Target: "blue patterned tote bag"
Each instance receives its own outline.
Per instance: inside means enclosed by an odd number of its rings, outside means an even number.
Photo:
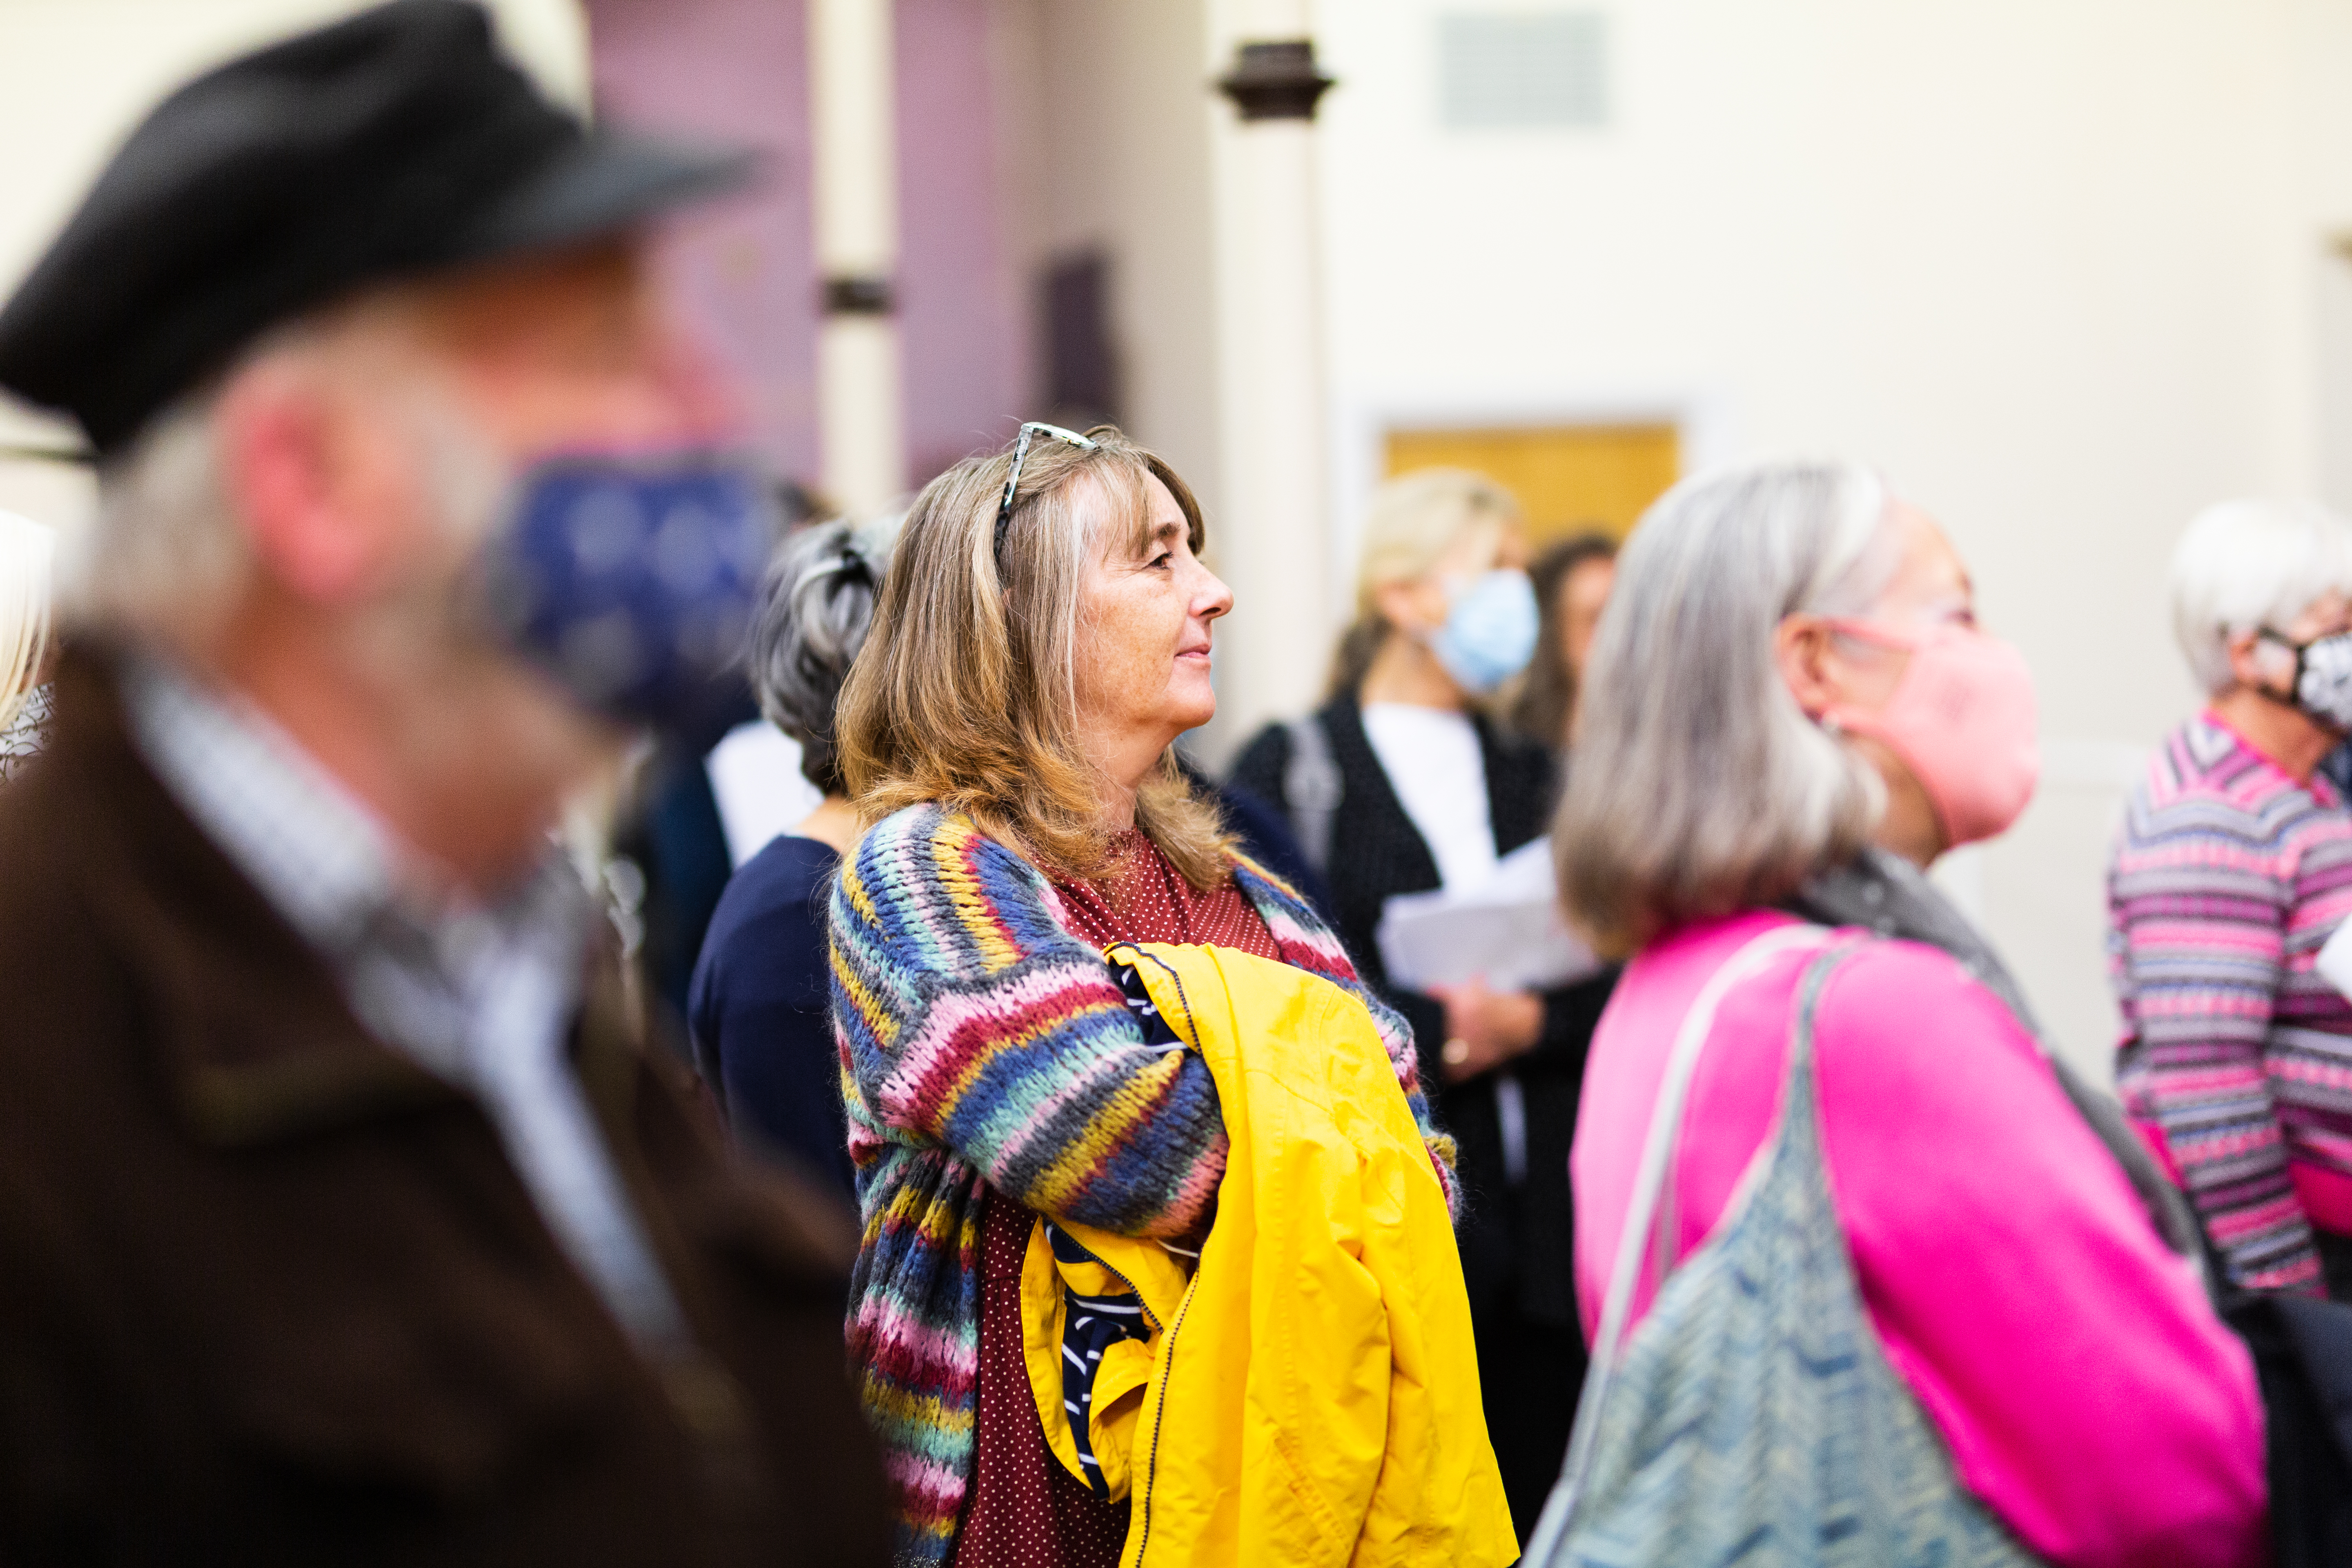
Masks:
[[[1567,1462],[1524,1561],[1528,1568],[2001,1568],[2037,1562],[1958,1480],[1944,1443],[1885,1355],[1868,1319],[1825,1175],[1819,1132],[1813,1019],[1826,981],[1860,945],[1816,927],[1779,927],[1744,947],[1705,984],[1677,1034],[1643,1150]],[[1714,1234],[1660,1285],[1651,1310],[1618,1356],[1634,1284],[1673,1227],[1670,1176],[1688,1089],[1721,997],[1791,948],[1819,949],[1797,989],[1780,1118]]]

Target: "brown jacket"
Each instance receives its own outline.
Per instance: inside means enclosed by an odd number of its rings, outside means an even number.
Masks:
[[[885,1481],[845,1378],[839,1310],[856,1239],[850,1219],[815,1192],[751,1177],[726,1159],[670,1065],[636,1047],[610,984],[596,985],[572,1040],[578,1068],[701,1350],[661,1366],[637,1354],[551,1236],[480,1107],[363,1033],[323,966],[172,800],[129,744],[110,676],[84,658],[68,663],[51,750],[0,795],[0,1561],[635,1564],[865,1563],[887,1560]]]

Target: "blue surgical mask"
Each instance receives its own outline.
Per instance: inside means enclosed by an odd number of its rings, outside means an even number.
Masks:
[[[1528,664],[1536,648],[1539,626],[1538,606],[1532,584],[1525,571],[1496,568],[1468,580],[1450,593],[1448,619],[1430,639],[1430,649],[1450,676],[1472,695],[1487,695]]]
[[[699,452],[644,458],[565,456],[542,462],[523,474],[506,521],[485,549],[484,581],[490,621],[508,647],[551,675],[584,709],[619,722],[676,731],[698,723],[725,694],[722,678],[740,658],[770,536],[764,489],[741,465]]]

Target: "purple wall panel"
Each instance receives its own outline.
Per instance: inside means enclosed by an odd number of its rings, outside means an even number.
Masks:
[[[896,0],[900,234],[899,290],[910,478],[919,483],[972,450],[995,447],[1030,411],[1024,406],[1033,383],[1025,283],[1011,258],[1000,209],[986,0]]]
[[[819,468],[815,367],[817,313],[811,208],[805,18],[802,0],[586,0],[598,112],[645,127],[760,148],[767,158],[765,181],[751,193],[678,219],[662,241],[659,265],[681,308],[704,331],[743,387],[752,438],[782,474],[813,482]]]

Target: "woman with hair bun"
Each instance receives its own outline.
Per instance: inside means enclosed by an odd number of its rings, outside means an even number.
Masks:
[[[816,810],[750,858],[730,880],[713,915],[691,983],[688,1016],[696,1062],[740,1141],[761,1152],[785,1155],[835,1182],[844,1197],[855,1200],[830,1020],[824,902],[841,856],[857,836],[857,816],[845,795],[834,737],[834,710],[852,663],[866,639],[898,521],[894,518],[863,526],[839,521],[805,526],[786,538],[769,566],[751,637],[751,677],[763,717],[800,744],[802,773],[824,794]]]

